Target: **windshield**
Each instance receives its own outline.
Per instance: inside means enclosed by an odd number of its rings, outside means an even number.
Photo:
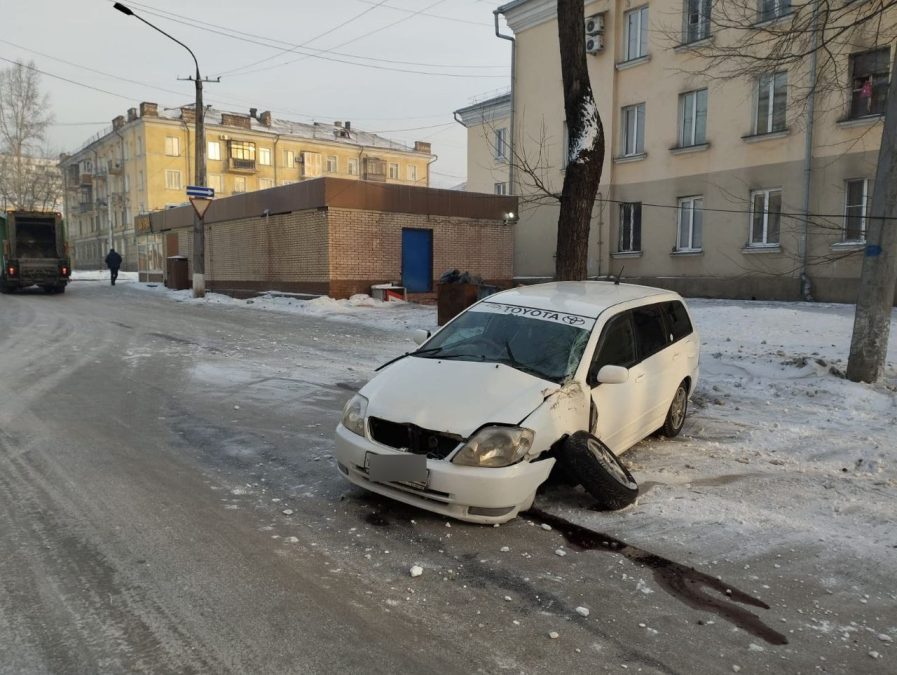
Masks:
[[[573,374],[581,359],[595,319],[556,312],[515,307],[493,303],[480,303],[457,318],[438,333],[421,350],[411,355],[423,358],[449,359],[501,363],[558,384]]]

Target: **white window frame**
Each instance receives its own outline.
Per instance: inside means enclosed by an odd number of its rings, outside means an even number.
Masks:
[[[688,44],[706,39],[710,36],[710,24],[711,0],[685,0],[684,5],[684,25],[683,30],[684,38],[683,43]]]
[[[494,182],[494,195],[508,195],[508,186],[506,182]]]
[[[177,169],[165,169],[165,185],[166,189],[179,190],[183,189],[183,187],[181,171]]]
[[[219,174],[209,174],[207,178],[208,187],[212,187],[215,191],[216,196],[224,193],[224,185],[223,176]]]
[[[758,23],[772,21],[791,13],[791,0],[758,0]]]
[[[494,159],[501,161],[507,161],[508,157],[507,146],[507,139],[508,129],[504,127],[494,129]]]
[[[264,177],[259,177],[259,190],[274,188],[274,183],[273,179]]]
[[[387,170],[387,175],[388,179],[395,180],[399,179],[399,163],[388,163]]]
[[[272,152],[270,148],[260,147],[258,150],[259,164],[261,165],[270,166],[272,163]]]
[[[239,194],[247,192],[247,183],[246,176],[234,176],[234,183],[233,194]]]
[[[326,173],[338,173],[338,157],[334,155],[328,155],[326,159]]]
[[[406,172],[407,180],[412,181],[417,181],[417,166],[413,164],[406,165]]]
[[[865,242],[865,235],[867,226],[869,205],[870,201],[869,194],[869,179],[865,178],[858,179],[849,179],[845,180],[845,197],[844,226],[842,232],[842,243],[861,243]],[[849,209],[859,207],[861,208],[860,225],[860,238],[848,238],[848,219],[851,215]],[[861,204],[850,204],[850,184],[855,184],[862,183],[862,200]]]
[[[165,136],[165,152],[166,156],[172,156],[176,157],[180,156],[180,139],[176,136]]]
[[[776,247],[780,246],[782,221],[781,214],[782,204],[782,188],[767,188],[751,191],[750,195],[749,246],[758,248],[769,247]],[[771,241],[769,229],[770,221],[770,197],[775,194],[778,194],[780,208],[778,214],[778,236],[775,241]],[[762,236],[759,241],[754,239],[754,221],[758,214],[755,207],[755,198],[762,195],[763,197],[762,226]]]
[[[677,252],[698,252],[703,250],[703,195],[694,195],[677,199]],[[700,240],[695,247],[695,213],[700,213],[701,226],[700,231]],[[683,241],[683,207],[687,207],[688,221],[687,225],[688,233],[688,241]]]
[[[302,163],[302,177],[306,178],[319,177],[323,175],[323,165],[321,153],[304,151],[301,153]]]
[[[358,168],[359,164],[357,158],[352,158],[347,160],[347,171],[348,175],[358,176]]]
[[[623,107],[621,111],[621,157],[632,157],[641,155],[645,153],[644,146],[645,104],[641,103]]]
[[[221,157],[221,152],[220,143],[216,141],[208,141],[207,146],[207,160],[216,160],[220,161]]]
[[[628,11],[624,13],[623,61],[626,62],[647,56],[648,5],[644,5]],[[632,32],[636,31],[635,35],[634,48],[633,48]]]
[[[777,71],[764,74],[757,77],[754,133],[758,135],[780,132],[787,130],[787,71]],[[782,119],[782,128],[775,128],[777,82],[784,91],[781,115]],[[765,111],[761,107],[765,92],[767,98]]]
[[[707,113],[708,105],[708,90],[705,88],[682,93],[679,97],[679,147],[691,147],[706,144]],[[704,120],[702,137],[698,138],[698,127],[699,109],[698,104],[703,100],[703,114]],[[691,101],[692,112],[690,121],[686,117],[686,112],[689,100]]]
[[[295,168],[295,158],[296,160],[295,152],[291,150],[284,150],[284,166],[287,168]]]
[[[620,225],[618,243],[618,252],[625,253],[630,253],[641,252],[641,238],[642,206],[642,202],[624,202],[620,204]],[[635,246],[636,238],[635,234],[638,230],[638,235],[639,247]],[[638,212],[638,219],[634,218],[636,211]],[[629,237],[625,236],[627,226]]]

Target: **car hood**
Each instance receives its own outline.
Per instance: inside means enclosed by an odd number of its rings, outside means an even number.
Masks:
[[[388,366],[359,391],[369,401],[367,415],[401,423],[410,423],[426,429],[460,435],[466,438],[484,424],[493,423],[516,425],[540,405],[546,396],[543,392],[556,390],[558,385],[502,364],[408,357]]]

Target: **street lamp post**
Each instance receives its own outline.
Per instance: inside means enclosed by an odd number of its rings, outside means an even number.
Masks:
[[[195,54],[186,45],[169,34],[138,15],[121,3],[116,2],[112,7],[128,16],[133,16],[150,27],[182,46],[189,52],[195,63],[195,78],[188,78],[194,80],[195,88],[195,185],[204,187],[206,183],[206,151],[204,137],[204,112],[202,92],[202,86],[203,82]],[[192,284],[194,297],[204,297],[205,293],[204,268],[204,227],[203,220],[194,212],[193,241],[193,273]]]

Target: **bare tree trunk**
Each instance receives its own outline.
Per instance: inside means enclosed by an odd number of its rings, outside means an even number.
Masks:
[[[557,233],[556,276],[557,280],[581,280],[587,278],[588,242],[592,209],[600,182],[605,151],[603,126],[600,119],[590,85],[584,41],[585,29],[583,0],[558,0],[558,27],[566,120],[568,133],[567,164],[562,191]]]
[[[851,381],[874,382],[882,376],[886,359],[891,314],[897,281],[897,189],[897,51],[891,69],[884,124],[866,234],[866,248],[860,280],[850,352],[846,374]]]

